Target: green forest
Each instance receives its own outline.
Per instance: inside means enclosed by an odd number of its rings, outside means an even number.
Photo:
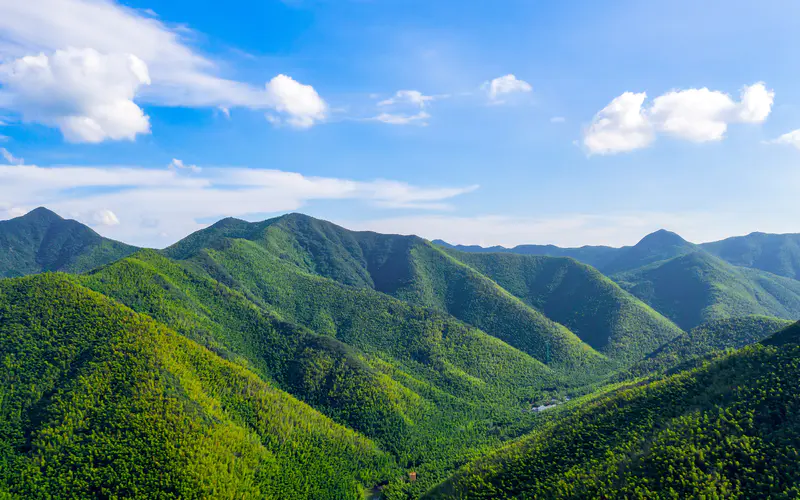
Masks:
[[[298,213],[254,223],[226,218],[162,250],[136,248],[103,238],[87,227],[42,208],[0,226],[0,498],[272,498],[283,499],[554,498],[797,498],[800,468],[796,465],[800,426],[800,283],[792,273],[792,242],[765,238],[708,247],[689,243],[673,233],[657,232],[633,247],[489,249],[460,248],[415,237],[351,231]]]

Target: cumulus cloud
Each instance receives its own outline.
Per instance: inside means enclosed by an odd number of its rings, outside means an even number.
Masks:
[[[306,128],[324,116],[324,104],[314,90],[284,77],[277,77],[263,87],[218,76],[220,65],[197,52],[190,45],[196,34],[184,26],[170,25],[141,11],[125,7],[111,0],[38,0],[26,2],[0,2],[0,33],[4,34],[0,48],[0,61],[17,61],[18,69],[25,70],[24,79],[11,86],[4,82],[0,94],[0,107],[7,102],[17,103],[13,109],[32,120],[60,128],[69,140],[86,142],[129,137],[150,130],[146,118],[134,101],[145,104],[194,107],[272,109],[287,114],[287,123]],[[36,106],[34,91],[45,93],[48,89],[57,91],[45,101],[46,106]],[[78,92],[79,82],[85,90],[103,88],[93,100],[89,91]],[[80,55],[71,58],[57,57],[59,51]]]
[[[525,81],[518,79],[512,73],[504,76],[496,78],[484,84],[484,87],[487,91],[489,98],[493,101],[500,102],[500,97],[505,94],[532,92],[532,86]]]
[[[59,128],[68,141],[96,143],[107,139],[118,140],[124,139],[133,140],[137,134],[150,133],[149,119],[133,100],[139,86],[151,84],[147,67],[141,59],[131,54],[102,54],[92,49],[68,49],[57,51],[50,55],[26,56],[0,66],[0,82],[11,97],[9,108],[20,113],[24,121],[35,122]]]
[[[374,120],[384,123],[394,125],[414,125],[427,126],[427,120],[431,117],[428,113],[421,110],[419,113],[411,115],[386,113],[382,113],[375,117]]]
[[[272,105],[277,111],[288,114],[287,122],[294,127],[307,128],[324,119],[327,111],[327,106],[312,86],[301,84],[288,76],[280,74],[267,83],[266,89]]]
[[[0,148],[0,156],[8,163],[14,165],[20,165],[24,164],[24,159],[16,157],[9,151],[5,148]]]
[[[592,123],[584,133],[584,145],[590,153],[599,154],[610,154],[632,150],[648,146],[653,140],[654,136],[651,125],[647,119],[642,108],[643,103],[646,98],[646,93],[635,93],[627,92],[614,99],[596,115]]]
[[[427,96],[416,90],[400,90],[391,98],[379,102],[377,106],[388,106],[400,104],[410,104],[423,109],[429,101],[430,103],[438,97],[432,96]]]
[[[698,143],[722,140],[731,123],[762,123],[770,114],[774,99],[774,92],[767,89],[764,83],[760,82],[743,88],[739,102],[734,101],[728,94],[706,88],[671,91],[655,98],[649,108],[643,108],[646,94],[627,92],[616,98],[596,115],[592,123],[584,132],[584,145],[590,154],[612,154],[646,147],[652,143],[656,133],[663,133],[673,137]]]
[[[106,209],[102,209],[96,211],[91,214],[92,225],[103,226],[112,226],[119,225],[119,220],[115,214],[110,210]]]
[[[206,168],[189,177],[177,168],[163,169],[66,166],[62,167],[43,167],[32,165],[0,166],[0,207],[34,207],[44,205],[89,224],[100,227],[105,235],[133,243],[145,245],[168,244],[163,233],[173,240],[203,227],[203,220],[227,216],[241,216],[297,210],[310,200],[357,200],[379,208],[446,210],[452,198],[475,190],[478,186],[430,187],[385,180],[362,181],[327,177],[312,177],[287,171],[243,168]]]
[[[186,165],[182,160],[173,158],[168,167],[169,169],[174,170],[188,170],[196,173],[201,171],[202,169],[196,165]]]

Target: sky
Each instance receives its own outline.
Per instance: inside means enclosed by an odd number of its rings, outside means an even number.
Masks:
[[[0,220],[15,217],[41,205],[87,224],[102,235],[137,245],[163,247],[226,216],[258,220],[298,211],[354,229],[417,235],[462,244],[628,245],[663,227],[697,243],[755,232],[800,233],[800,91],[796,49],[800,44],[800,3],[788,0],[553,1],[511,0],[267,0],[228,2],[169,0],[0,0]]]

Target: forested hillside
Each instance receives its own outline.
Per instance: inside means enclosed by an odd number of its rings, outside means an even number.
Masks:
[[[429,493],[427,498],[643,498],[795,498],[799,496],[800,467],[797,460],[797,446],[800,434],[800,345],[786,344],[780,347],[751,347],[659,381],[611,391],[608,395],[594,397],[555,417],[528,436],[464,468],[452,478]]]
[[[705,250],[734,265],[758,269],[789,278],[800,279],[800,234],[784,234],[780,235],[760,233],[753,233],[746,236],[735,237],[715,242],[699,245]]]
[[[21,217],[6,221],[0,221],[0,277],[13,277],[48,271],[84,272],[99,266],[116,260],[134,252],[136,248],[125,244],[104,238],[85,225],[73,220],[67,220],[44,208],[38,208]]]

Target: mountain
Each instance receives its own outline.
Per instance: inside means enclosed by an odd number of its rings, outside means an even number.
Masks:
[[[575,248],[564,248],[551,245],[520,245],[510,248],[500,246],[482,247],[475,245],[452,245],[442,240],[433,240],[433,244],[460,251],[470,253],[510,253],[515,254],[560,257],[569,257],[599,269],[613,260],[621,249],[607,246],[586,246]]]
[[[800,280],[800,234],[768,234],[756,232],[746,236],[729,238],[725,240],[699,245],[705,250],[734,265],[762,270],[778,275]]]
[[[44,208],[38,208],[25,215],[14,219],[0,222],[0,277],[12,277],[50,271],[84,272],[116,260],[134,252],[136,248],[125,244],[104,238],[85,225],[73,220],[67,220]]]
[[[605,275],[611,275],[640,268],[658,262],[667,260],[696,251],[696,246],[686,241],[677,234],[664,230],[660,230],[646,236],[632,247],[619,249],[615,258],[600,268]]]
[[[5,365],[0,381],[0,490],[25,498],[126,497],[171,498],[361,498],[365,487],[389,478],[397,469],[393,459],[372,441],[337,424],[249,371],[245,366],[224,359],[164,326],[80,285],[76,279],[55,273],[0,281],[0,356]]]
[[[738,349],[765,339],[793,323],[787,320],[762,316],[744,316],[740,317],[714,320],[702,324],[664,344],[630,369],[630,373],[637,375],[644,375],[652,372],[672,369],[694,359],[699,358],[715,351],[730,349]]]
[[[456,475],[427,494],[426,498],[492,499],[513,498],[794,498],[800,496],[800,468],[796,460],[800,433],[800,348],[796,343],[776,347],[753,346],[658,381],[607,390],[570,403],[565,409],[551,410],[551,417],[531,434],[480,459],[460,470]]]
[[[782,277],[762,271],[734,266],[702,250],[696,250],[665,261],[661,261],[633,270],[613,275],[612,278],[624,288],[673,321],[686,331],[710,320],[752,315],[770,316],[785,319],[800,319],[800,281]]]
[[[777,332],[773,335],[762,341],[762,344],[779,346],[789,344],[795,344],[800,343],[800,322],[797,322]]]

